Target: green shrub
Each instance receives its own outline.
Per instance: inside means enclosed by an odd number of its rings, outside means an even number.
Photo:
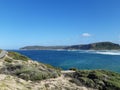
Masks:
[[[82,70],[80,71],[81,70],[77,71],[72,75],[73,79],[73,80],[77,85],[79,81],[81,84],[82,82],[82,84],[87,86],[88,87],[97,88],[95,89],[104,90],[120,90],[120,74],[119,73],[109,72],[111,71],[99,70]]]
[[[27,80],[35,81],[40,80],[51,78],[55,78],[59,76],[59,72],[57,70],[53,69],[44,68],[46,69],[44,70],[39,69],[39,67],[30,66],[19,64],[6,64],[5,67],[3,67],[0,71],[1,73],[6,74],[14,75],[20,78]]]
[[[79,69],[75,68],[70,68],[69,70],[77,71]]]
[[[5,61],[9,63],[13,62],[12,61],[12,59],[6,58],[5,57]]]
[[[0,54],[2,51],[2,49],[0,49]]]
[[[24,68],[20,70],[16,71],[16,73],[15,74],[19,77],[26,80],[33,80],[31,81],[42,80],[48,78],[49,78],[48,73],[46,72],[39,71],[38,69],[34,68],[30,68],[26,67],[28,68]]]
[[[45,64],[47,67],[48,68],[59,70],[61,71],[62,69],[59,67],[55,67],[49,64]]]

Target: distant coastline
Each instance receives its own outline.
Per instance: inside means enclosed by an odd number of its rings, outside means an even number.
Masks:
[[[98,42],[94,43],[81,45],[77,45],[65,46],[26,46],[19,49],[21,50],[120,50],[120,45],[118,44],[117,44],[110,42]]]

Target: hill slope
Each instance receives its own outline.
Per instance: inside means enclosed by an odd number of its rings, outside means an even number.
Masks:
[[[97,42],[99,43],[94,43],[83,45],[75,45],[64,48],[67,49],[75,49],[88,50],[119,50],[120,49],[120,45],[118,44],[117,44],[110,42]]]

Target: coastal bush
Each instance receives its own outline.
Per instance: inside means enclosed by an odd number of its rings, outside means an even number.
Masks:
[[[32,80],[33,81],[40,80],[48,78],[48,74],[44,72],[42,72],[34,68],[25,68],[27,69],[22,69],[16,72],[16,75],[21,78],[27,80]]]
[[[29,60],[29,58],[16,52],[8,52],[8,56],[9,56],[16,60],[20,60],[27,61]]]
[[[48,67],[46,68],[56,69],[61,71],[62,69],[63,68],[57,67],[55,67],[49,64],[44,64]]]
[[[0,49],[0,54],[2,51],[2,49]]]
[[[55,78],[59,76],[60,74],[57,70],[53,69],[45,68],[42,70],[43,69],[39,69],[39,67],[34,67],[34,65],[28,66],[30,65],[19,64],[15,64],[7,63],[4,67],[0,69],[0,72],[3,74],[8,74],[16,76],[25,80],[29,80],[34,81],[46,79],[51,78]]]
[[[76,71],[72,76],[73,80],[71,81],[74,82],[77,84],[81,85],[81,84],[86,86],[89,87],[95,88],[101,90],[120,90],[120,74],[118,73],[113,72],[109,71],[101,70],[78,70],[80,71]]]
[[[74,68],[70,68],[69,70],[77,71],[79,69],[72,67]]]
[[[26,80],[30,80],[33,81],[46,79],[50,78],[54,78],[58,77],[58,73],[54,71],[54,72],[40,71],[39,69],[35,68],[30,68],[26,67],[28,68],[24,68],[16,72],[16,75],[21,78]]]
[[[5,74],[13,74],[11,75],[15,74],[16,71],[22,69],[24,66],[20,64],[16,64],[6,63],[8,64],[4,64],[6,65],[0,69],[0,73]]]
[[[5,61],[9,63],[13,62],[12,61],[12,59],[6,58],[5,57]]]

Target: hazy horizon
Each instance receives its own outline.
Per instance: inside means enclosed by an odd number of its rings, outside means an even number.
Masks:
[[[1,29],[0,38],[0,48],[5,49],[17,49],[21,47],[34,45],[49,46],[67,45],[84,44],[97,42],[108,41],[120,44],[120,1],[118,0],[1,0],[0,3],[0,31]]]

